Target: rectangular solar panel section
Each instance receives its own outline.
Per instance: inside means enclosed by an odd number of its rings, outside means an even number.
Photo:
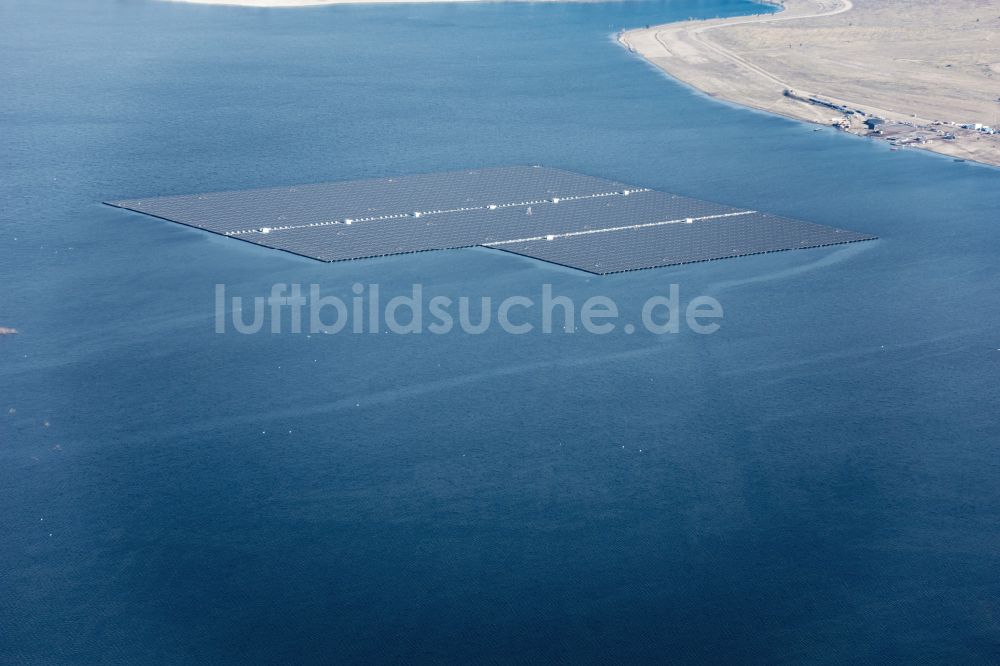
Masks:
[[[602,275],[607,274],[788,250],[820,247],[876,239],[871,235],[750,211],[744,213],[693,221],[616,229],[587,234],[570,234],[516,243],[502,243],[488,246],[537,259]]]
[[[157,197],[106,202],[112,205],[223,234],[262,228],[292,227],[421,213],[430,215],[436,211],[472,209],[541,201],[554,198],[563,199],[620,191],[628,188],[624,184],[547,167],[515,166],[378,179],[312,184],[287,187]]]
[[[239,238],[262,245],[329,261],[365,258],[429,250],[461,248],[546,235],[600,229],[617,226],[657,222],[667,219],[682,219],[693,211],[705,214],[725,214],[737,210],[725,206],[692,200],[652,191],[642,191],[625,196],[615,195],[483,210],[475,210],[378,220],[348,225],[317,226],[242,233]]]
[[[631,186],[622,183],[545,167],[516,166],[367,180],[113,201],[112,205],[322,261],[340,261],[440,249],[485,246],[601,274],[784,250],[869,240],[871,236]]]

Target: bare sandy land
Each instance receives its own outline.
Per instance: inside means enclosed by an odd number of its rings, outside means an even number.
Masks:
[[[169,0],[175,2],[182,2],[194,4],[226,5],[252,7],[281,7],[285,8],[345,4],[378,4],[401,3],[424,3],[445,2],[449,3],[472,2],[477,2],[482,0]],[[509,1],[534,2],[553,2],[561,0],[505,0]]]
[[[855,134],[871,134],[863,122],[874,115],[889,121],[878,136],[897,144],[917,147],[1000,166],[1000,135],[956,127],[950,123],[1000,126],[1000,3],[988,0],[785,0],[783,10],[776,14],[676,23],[625,32],[620,37],[621,43],[675,77],[715,97],[800,119],[825,124],[836,122]],[[865,113],[847,113],[805,100],[811,97]],[[783,94],[793,89],[794,98]]]

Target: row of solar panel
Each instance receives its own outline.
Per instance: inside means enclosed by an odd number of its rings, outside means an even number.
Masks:
[[[234,232],[265,227],[301,226],[354,219],[453,209],[486,207],[492,205],[582,196],[625,190],[629,187],[621,183],[545,167],[515,166],[476,170],[357,181],[325,183],[298,186],[114,201],[109,204],[220,233]]]
[[[648,190],[638,189],[616,182],[549,168],[520,166],[404,177],[110,202],[118,206],[324,261],[334,261],[481,245],[601,274],[767,252],[867,240],[872,236]]]
[[[500,249],[533,258],[598,274],[606,274],[780,251],[827,246],[875,239],[871,235],[755,212],[749,214],[694,222],[690,224],[672,224],[620,230],[597,235],[580,235],[496,246]]]
[[[240,238],[262,245],[329,261],[363,258],[427,250],[456,248],[605,228],[736,212],[734,208],[655,192],[642,192],[631,196],[587,199],[526,207],[449,213],[424,217],[374,221],[355,225],[341,225],[244,234]]]

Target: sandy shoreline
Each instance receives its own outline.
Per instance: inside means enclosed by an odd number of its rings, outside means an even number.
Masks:
[[[481,2],[484,0],[166,0],[166,1],[191,4],[220,5],[248,7],[271,8],[314,7],[328,5],[357,4],[398,4],[459,3]],[[568,0],[495,0],[509,2],[563,2]]]
[[[848,132],[890,141],[894,145],[926,149],[956,157],[1000,166],[1000,134],[990,134],[975,125],[1000,126],[1000,10],[981,0],[956,0],[944,8],[930,0],[786,0],[780,13],[676,23],[623,32],[619,42],[674,77],[714,97],[794,118],[826,125],[836,124]]]
[[[959,158],[1000,166],[1000,133],[994,135],[991,128],[1000,128],[1000,8],[991,5],[994,0],[951,0],[945,5],[933,0],[757,0],[782,7],[778,12],[719,19],[693,20],[626,31],[620,34],[619,42],[675,78],[711,96],[796,119],[838,127],[845,131],[890,142],[894,146],[926,149]],[[481,0],[168,0],[173,2],[254,7],[304,7],[340,4],[388,3],[476,2]]]

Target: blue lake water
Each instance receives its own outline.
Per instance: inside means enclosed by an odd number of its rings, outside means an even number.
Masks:
[[[0,12],[0,324],[21,331],[0,341],[0,662],[14,664],[563,661],[917,662],[996,663],[1000,654],[1000,171],[860,139],[720,103],[667,79],[613,42],[616,30],[669,20],[762,11],[741,1],[343,7],[273,11],[146,2],[2,0]],[[100,205],[109,199],[405,174],[491,165],[536,163],[877,234],[875,242],[599,277],[479,248],[327,265]],[[684,298],[712,295],[726,308],[721,330],[712,335],[504,335],[221,335],[214,333],[214,284],[242,296],[266,295],[275,282],[316,284],[347,297],[355,281],[401,295],[419,281],[428,295],[535,296],[545,283],[577,301],[606,294],[626,313],[678,283]]]

